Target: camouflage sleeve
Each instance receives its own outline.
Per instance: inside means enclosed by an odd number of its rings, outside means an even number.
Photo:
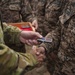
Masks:
[[[6,43],[8,43],[12,44],[10,43],[15,44],[20,44],[21,43],[19,37],[19,35],[21,31],[19,28],[9,25],[9,26],[5,23],[3,23],[3,29],[4,35],[4,39]]]
[[[35,12],[34,13],[33,9],[31,5],[31,2],[28,0],[22,0],[21,8],[21,12],[20,12],[22,16],[22,20],[25,21],[33,22],[33,20],[37,19],[36,15],[34,14]],[[32,4],[34,5],[34,3]],[[33,6],[33,7],[34,7],[35,6]]]
[[[61,33],[61,25],[58,24],[59,20],[59,16],[60,16],[62,11],[61,11],[63,8],[64,3],[62,2],[65,0],[50,0],[52,1],[46,0],[48,1],[46,5],[45,12],[45,20],[43,25],[46,25],[49,30],[49,32],[47,36],[45,37],[47,38],[51,38],[52,39],[52,43],[51,44],[49,43],[41,44],[42,47],[44,45],[47,50],[52,50],[50,51],[57,50],[58,47],[60,42],[60,39],[61,35],[60,37]]]
[[[35,59],[34,55],[27,53],[25,54],[16,52],[5,45],[4,44],[0,44],[0,75],[20,75],[22,72],[22,74],[23,75],[23,73],[24,73],[34,67],[37,63],[36,58]]]

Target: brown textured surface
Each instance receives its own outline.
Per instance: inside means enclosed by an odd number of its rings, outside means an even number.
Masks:
[[[37,68],[34,68],[34,69],[26,73],[25,75],[50,75],[50,74],[47,70],[47,68],[43,65]]]

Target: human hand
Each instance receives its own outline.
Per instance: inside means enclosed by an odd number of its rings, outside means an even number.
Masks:
[[[22,31],[20,34],[20,41],[23,43],[25,43],[29,45],[33,45],[36,44],[34,45],[38,44],[37,40],[38,38],[42,38],[42,34],[41,36],[38,32],[30,31]]]
[[[34,20],[32,23],[32,25],[35,29],[35,31],[38,27],[38,23],[37,20]]]
[[[45,49],[42,47],[33,46],[31,52],[32,53],[36,56],[37,59],[40,64],[43,62],[46,57],[45,56]]]

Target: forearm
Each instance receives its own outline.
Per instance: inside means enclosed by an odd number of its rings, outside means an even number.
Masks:
[[[1,64],[0,68],[1,70],[0,71],[1,75],[3,75],[8,74],[6,75],[10,74],[10,73],[12,69],[12,73],[16,75],[16,74],[20,75],[20,74],[24,69],[25,71],[25,67],[26,69],[28,65],[29,68],[33,68],[37,63],[36,57],[34,57],[34,55],[28,53],[27,55],[27,53],[25,54],[16,52],[5,45],[1,44],[0,45],[0,66]],[[2,72],[1,73],[1,71],[2,71]]]
[[[52,50],[53,51],[53,50],[57,50],[60,42],[60,37],[61,37],[61,25],[59,24],[59,16],[60,16],[62,11],[61,10],[62,10],[62,6],[64,3],[63,3],[64,1],[63,0],[56,0],[51,2],[48,0],[48,2],[45,8],[45,21],[44,21],[44,25],[46,25],[48,29],[47,28],[48,32],[50,33],[46,36],[47,38],[51,38],[52,39],[52,43],[49,44],[49,43],[45,43],[45,46],[48,50]],[[49,30],[48,30],[49,29]]]
[[[60,27],[56,28],[56,29],[51,31],[51,32],[47,34],[45,38],[48,38],[52,40],[52,42],[50,43],[42,43],[41,46],[42,46],[49,52],[51,52],[58,49],[61,37],[61,34]]]
[[[5,23],[3,23],[3,27],[4,25],[3,29],[4,33],[4,37],[5,43],[14,44],[21,44],[20,39],[19,40],[21,30],[19,28],[9,25],[9,26]]]

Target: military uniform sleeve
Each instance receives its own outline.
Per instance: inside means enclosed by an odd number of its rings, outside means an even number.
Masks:
[[[29,70],[29,68],[33,68],[33,65],[34,67],[37,63],[36,58],[35,59],[34,55],[27,53],[25,54],[16,52],[5,45],[4,44],[0,44],[0,74],[3,75],[19,75],[23,72],[24,73]],[[27,68],[28,67],[28,70]],[[22,73],[22,75],[23,75],[23,74]]]
[[[21,31],[19,28],[9,25],[9,26],[5,23],[3,23],[3,29],[4,35],[4,39],[6,43],[8,43],[12,44],[10,43],[15,44],[21,44],[19,37],[21,35],[19,35]]]
[[[26,21],[33,22],[33,20],[37,20],[37,18],[35,14],[36,12],[32,9],[36,8],[34,6],[34,1],[32,6],[31,3],[31,2],[27,0],[22,0],[21,7],[21,12],[20,12],[22,16],[22,20],[26,22]],[[33,7],[35,8],[32,8]]]
[[[58,47],[60,42],[61,32],[61,25],[59,23],[59,17],[61,14],[61,10],[64,8],[62,6],[65,4],[63,2],[65,1],[61,0],[50,0],[52,1],[46,0],[48,1],[45,8],[45,21],[43,23],[45,24],[42,24],[46,27],[44,28],[47,28],[46,32],[48,29],[49,34],[48,32],[48,35],[45,37],[48,38],[52,39],[52,43],[47,43],[40,45],[43,46],[44,45],[45,46],[47,50],[52,50],[50,51],[57,50]]]

